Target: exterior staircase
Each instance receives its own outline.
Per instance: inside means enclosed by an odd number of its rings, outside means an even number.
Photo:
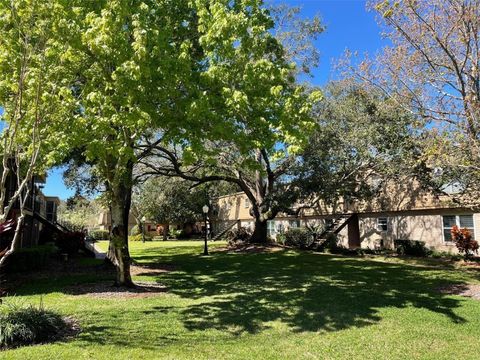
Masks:
[[[327,224],[317,236],[315,240],[309,248],[315,248],[317,249],[322,247],[327,240],[330,233],[335,235],[339,234],[341,230],[345,228],[348,224],[354,215],[355,214],[342,214],[335,217],[332,222]]]
[[[228,221],[222,221],[221,223],[217,223],[218,227],[215,228],[215,234],[212,239],[213,240],[215,241],[220,239],[229,231],[233,228],[238,225],[239,221],[240,220],[232,220]]]
[[[34,211],[33,217],[43,224],[45,227],[54,233],[61,235],[67,234],[76,232],[69,229],[65,226],[57,222],[53,222],[44,217],[38,213]],[[104,259],[105,255],[101,253],[101,251],[97,249],[93,246],[85,241],[83,241],[83,249],[85,253],[100,259]]]
[[[65,227],[57,222],[52,222],[48,220],[44,217],[36,212],[34,212],[32,216],[48,228],[57,233],[67,233],[71,231]]]

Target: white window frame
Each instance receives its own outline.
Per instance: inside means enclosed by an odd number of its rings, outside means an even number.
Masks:
[[[297,228],[301,227],[300,220],[289,220],[288,225],[289,230],[291,228]]]
[[[268,236],[276,236],[277,233],[276,222],[275,220],[268,220],[267,223],[267,232]]]
[[[250,200],[247,198],[246,197],[244,204],[244,208],[249,208],[250,206]]]
[[[444,220],[443,222],[444,217],[448,216],[455,217],[455,225],[460,229],[465,228],[460,226],[460,216],[472,216],[472,218],[473,228],[466,228],[469,229],[473,229],[472,234],[474,239],[477,239],[475,223],[475,218],[474,214],[460,214],[456,215],[450,214],[446,214],[441,216],[442,226],[442,234],[443,242],[446,244],[451,245],[456,244],[452,241],[447,241],[445,237],[445,230],[448,230],[447,229],[451,230],[453,228],[446,228],[444,225]]]
[[[389,231],[389,226],[388,217],[378,217],[376,226],[377,230],[384,233]],[[380,221],[381,219],[384,220],[385,220],[384,223]],[[387,228],[383,229],[383,227],[384,226]]]

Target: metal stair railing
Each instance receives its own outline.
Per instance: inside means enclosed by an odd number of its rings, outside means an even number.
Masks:
[[[222,222],[224,226],[222,226],[219,230],[217,234],[216,233],[212,239],[213,241],[218,240],[221,238],[229,231],[235,226],[239,223],[239,220],[232,220],[228,221]]]
[[[316,240],[311,244],[310,248],[316,247],[317,248],[322,246],[327,240],[329,234],[334,234],[336,235],[347,226],[351,219],[353,218],[354,214],[342,214],[333,219],[333,222],[327,225],[322,231],[318,236],[317,234]]]

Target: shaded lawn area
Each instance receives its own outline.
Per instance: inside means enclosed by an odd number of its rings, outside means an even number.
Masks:
[[[480,301],[458,296],[441,294],[437,289],[447,283],[463,284],[480,282],[480,272],[416,266],[380,261],[292,251],[246,254],[215,252],[210,257],[201,257],[202,241],[164,242],[132,243],[132,255],[139,264],[166,264],[173,271],[134,278],[139,281],[156,281],[166,286],[168,291],[149,298],[119,299],[102,299],[70,295],[66,289],[73,284],[104,280],[104,275],[60,276],[56,279],[39,279],[18,289],[18,298],[38,303],[41,297],[46,306],[75,317],[80,321],[83,332],[71,342],[36,346],[0,352],[1,359],[43,359],[60,358],[89,359],[214,359],[222,358],[247,359],[323,359],[327,358],[404,359],[477,359],[480,352]]]

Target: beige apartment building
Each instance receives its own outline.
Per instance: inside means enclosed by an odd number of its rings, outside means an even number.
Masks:
[[[384,186],[377,197],[371,201],[341,202],[335,207],[320,207],[301,211],[298,217],[280,214],[274,219],[268,222],[268,235],[273,238],[289,228],[304,226],[308,224],[321,226],[330,222],[343,223],[338,234],[340,245],[351,248],[394,248],[394,240],[415,240],[424,242],[431,250],[456,253],[457,249],[451,238],[451,230],[454,225],[469,229],[475,238],[479,238],[480,220],[480,212],[456,205],[448,195],[438,196],[422,189],[416,182],[408,181],[404,179]],[[213,220],[214,232],[236,225],[253,229],[254,221],[250,213],[250,203],[245,194],[240,193],[215,198],[215,215]]]

